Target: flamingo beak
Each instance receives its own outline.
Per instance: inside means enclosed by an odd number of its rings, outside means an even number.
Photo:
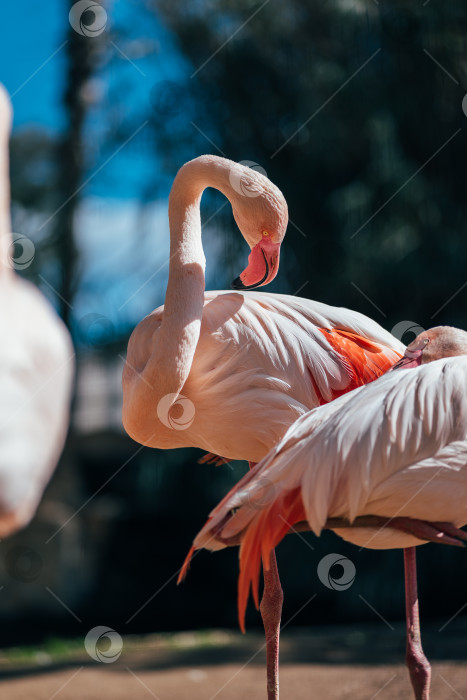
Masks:
[[[407,369],[416,367],[421,364],[421,353],[419,356],[415,356],[405,355],[391,367],[389,371],[392,371],[403,368]]]
[[[407,348],[403,357],[391,367],[390,371],[402,368],[407,369],[417,367],[421,365],[423,352],[430,341],[429,338],[425,338],[415,339]]]
[[[252,289],[267,284],[273,280],[277,274],[279,266],[280,248],[280,243],[273,243],[272,241],[264,239],[252,248],[248,260],[248,264],[244,271],[231,284],[231,288],[237,290],[245,290]]]

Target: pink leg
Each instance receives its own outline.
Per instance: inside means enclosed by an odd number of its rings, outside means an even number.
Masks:
[[[216,466],[221,466],[224,464],[228,464],[232,460],[217,455],[213,453],[207,452],[202,457],[197,460],[199,464],[213,464]]]
[[[264,588],[263,595],[260,606],[260,610],[265,631],[266,639],[267,671],[267,690],[268,700],[279,700],[279,647],[280,625],[283,599],[283,595],[277,567],[275,552],[272,551],[270,557],[270,566],[269,571],[264,570]]]
[[[267,690],[268,700],[279,700],[279,649],[280,627],[283,599],[283,593],[278,572],[276,557],[273,550],[270,556],[270,567],[268,571],[263,570],[264,584],[263,594],[260,606],[260,611],[265,631],[266,641],[267,679]],[[253,462],[249,462],[250,470],[257,464]]]
[[[416,561],[416,547],[404,548],[405,585],[406,599],[406,619],[407,635],[406,660],[416,700],[429,700],[430,694],[431,667],[423,651],[421,641],[417,584]]]

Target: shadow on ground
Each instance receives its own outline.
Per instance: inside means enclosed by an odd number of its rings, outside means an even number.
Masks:
[[[185,667],[221,666],[227,664],[246,664],[264,667],[265,659],[264,636],[256,630],[245,635],[230,631],[216,630],[206,631],[148,635],[143,637],[123,636],[123,646],[121,655],[115,663],[107,664],[115,669],[121,666],[147,671],[161,671]],[[383,621],[373,625],[366,624],[341,627],[321,627],[284,630],[281,641],[281,664],[367,665],[403,664],[405,653],[405,627],[402,623],[392,624]],[[43,674],[68,668],[104,666],[90,659],[79,640],[56,655],[47,650],[47,646],[37,648],[30,659],[21,658],[21,653],[10,654],[6,649],[0,654],[0,680]],[[446,625],[429,624],[423,628],[423,643],[425,651],[431,661],[465,661],[467,657],[467,620],[461,619]]]

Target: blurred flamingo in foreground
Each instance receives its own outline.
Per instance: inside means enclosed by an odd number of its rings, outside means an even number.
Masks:
[[[14,273],[13,245],[9,210],[10,204],[8,160],[8,143],[11,125],[11,106],[5,90],[0,85],[0,297],[3,301],[0,311],[0,323],[2,342],[0,349],[0,385],[2,389],[0,401],[0,538],[5,536],[26,525],[33,516],[44,489],[58,460],[67,433],[74,355],[70,339],[65,327],[39,291]]]
[[[170,264],[165,306],[155,310],[136,327],[129,341],[127,358],[123,373],[123,422],[128,433],[138,442],[155,448],[197,447],[224,457],[259,462],[281,438],[289,426],[307,411],[379,376],[399,358],[405,347],[378,324],[358,313],[291,296],[243,291],[271,282],[278,270],[280,247],[288,223],[287,205],[281,191],[265,176],[241,165],[217,156],[202,156],[182,166],[176,177],[169,197]],[[241,233],[251,249],[247,268],[232,284],[237,291],[205,291],[205,259],[201,241],[200,200],[205,187],[215,187],[228,198]],[[273,552],[270,567],[265,573],[265,591],[261,607],[267,642],[269,699],[278,698],[278,637],[283,597]]]
[[[290,530],[311,529],[318,537],[323,528],[330,528],[345,539],[362,547],[378,549],[404,548],[407,615],[407,664],[417,700],[429,700],[430,667],[421,647],[419,623],[414,546],[430,541],[462,546],[467,534],[458,528],[467,523],[467,333],[458,329],[438,327],[420,334],[408,347],[405,355],[395,367],[415,367],[411,372],[391,371],[370,385],[363,387],[301,417],[268,456],[240,481],[213,512],[194,542],[194,547],[214,550],[240,542],[239,613],[242,630],[250,586],[257,606],[260,563],[268,569],[270,553]]]

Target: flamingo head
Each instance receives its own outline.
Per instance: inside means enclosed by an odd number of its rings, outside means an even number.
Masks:
[[[285,235],[288,221],[288,213],[287,204],[281,191],[262,173],[235,162],[231,167],[229,177],[231,190],[229,199],[232,203],[233,215],[240,230],[251,250],[246,269],[231,283],[232,289],[251,289],[270,283],[275,277],[279,269],[280,246]]]
[[[408,345],[404,355],[391,369],[407,368],[407,369],[431,362],[442,358],[463,355],[467,355],[467,332],[450,326],[439,326],[422,332]]]

